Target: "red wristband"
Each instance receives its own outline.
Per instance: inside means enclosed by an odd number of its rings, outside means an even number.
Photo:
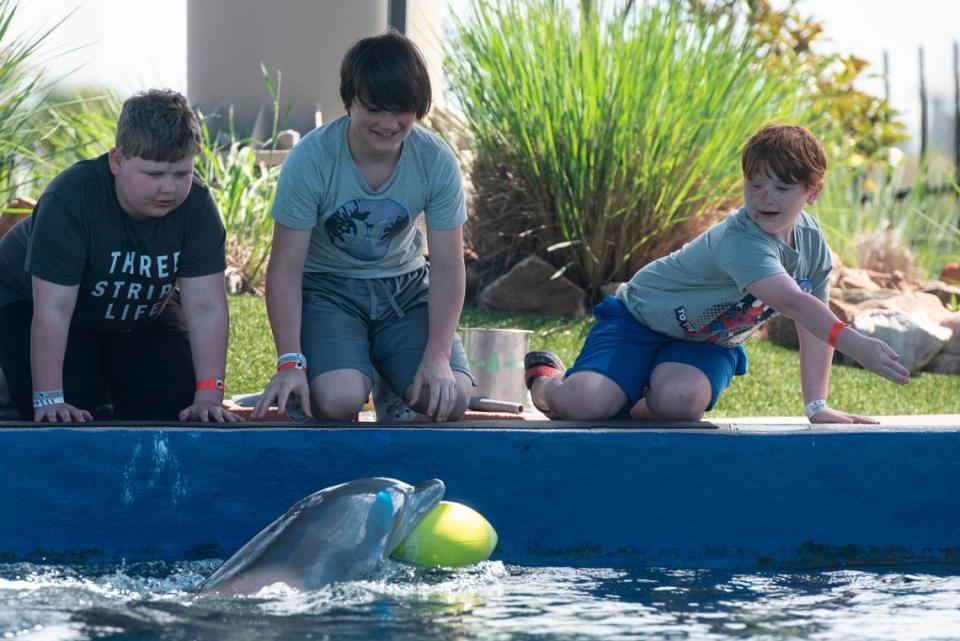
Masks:
[[[848,324],[838,320],[832,327],[829,333],[828,338],[828,343],[831,347],[836,348],[838,336],[842,329],[849,326]]]
[[[277,371],[289,369],[303,369],[302,367],[298,367],[298,363],[294,361],[290,361],[281,364],[277,366]]]
[[[216,390],[222,392],[224,391],[224,382],[219,379],[204,379],[196,381],[196,391],[207,390]]]

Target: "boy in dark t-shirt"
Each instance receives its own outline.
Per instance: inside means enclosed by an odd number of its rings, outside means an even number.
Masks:
[[[118,121],[115,147],[97,159],[78,162],[55,178],[41,196],[33,214],[13,228],[0,243],[0,366],[6,376],[14,403],[26,421],[90,421],[105,383],[117,420],[166,420],[237,421],[222,405],[228,323],[223,274],[225,230],[208,190],[193,177],[194,160],[202,142],[196,117],[183,95],[168,90],[152,90],[126,100]]]

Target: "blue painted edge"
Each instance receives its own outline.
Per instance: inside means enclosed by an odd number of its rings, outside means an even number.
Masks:
[[[225,558],[302,496],[331,485],[366,476],[389,476],[412,483],[438,477],[447,483],[447,499],[462,502],[482,512],[498,531],[500,542],[493,556],[509,564],[619,567],[658,566],[747,569],[927,563],[960,564],[960,429],[939,429],[740,432],[723,428],[682,430],[586,428],[553,425],[528,429],[403,427],[202,429],[194,427],[0,428],[0,561],[95,563],[125,561]]]

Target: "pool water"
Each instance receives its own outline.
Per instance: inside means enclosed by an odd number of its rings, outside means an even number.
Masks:
[[[150,563],[116,566],[58,566],[0,563],[0,638],[43,640],[119,639],[128,640],[412,639],[423,640],[697,639],[939,640],[960,639],[960,576],[936,571],[905,570],[762,573],[645,569],[526,568],[491,562],[460,571],[425,570],[387,561],[367,580],[333,585],[314,592],[300,593],[277,584],[251,597],[227,598],[194,594],[191,590],[218,565],[216,561],[173,563]]]

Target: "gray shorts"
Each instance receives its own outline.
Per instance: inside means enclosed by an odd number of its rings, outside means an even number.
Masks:
[[[339,369],[353,369],[361,371],[373,381],[374,367],[399,395],[412,383],[426,346],[428,335],[428,266],[394,277],[365,279],[320,273],[305,273],[303,277],[301,343],[308,367],[308,376],[310,380],[323,373]],[[467,357],[459,336],[454,335],[450,363],[452,370],[463,372],[477,385],[470,371]]]

